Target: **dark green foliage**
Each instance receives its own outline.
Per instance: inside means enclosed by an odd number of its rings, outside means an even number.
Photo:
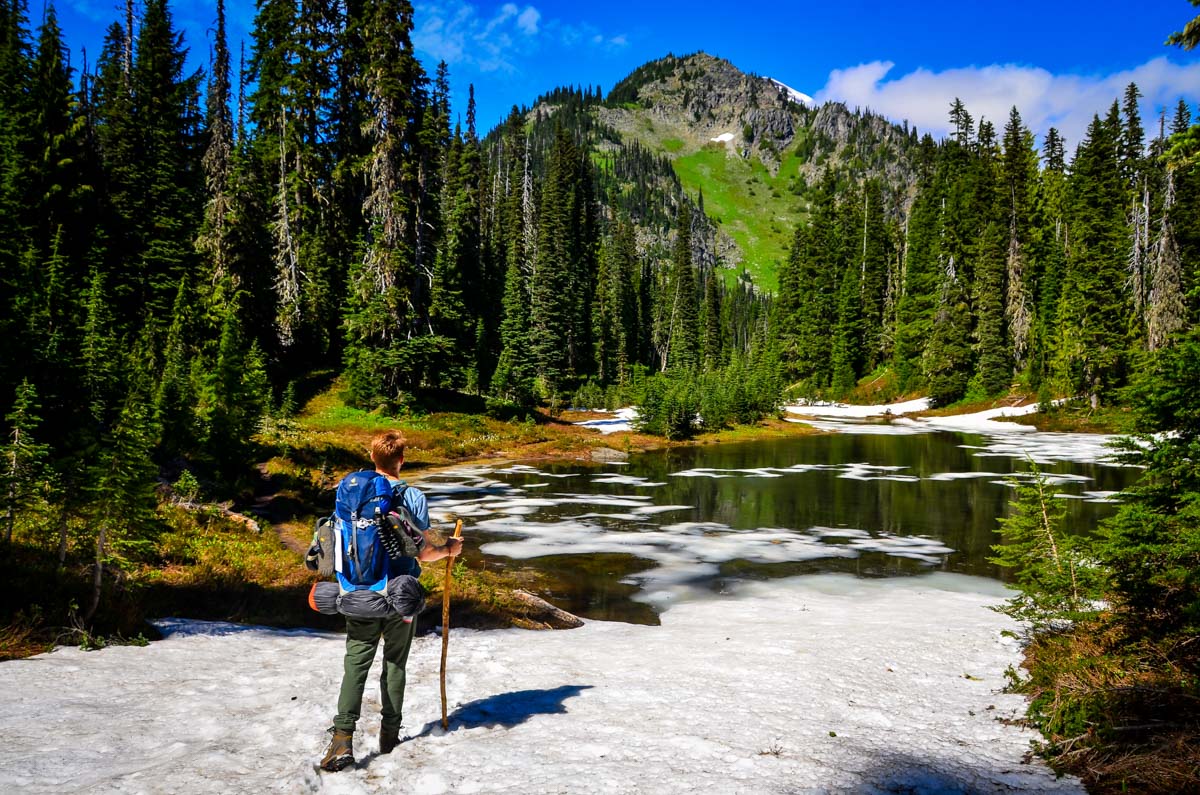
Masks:
[[[694,374],[681,370],[678,374],[659,375],[646,380],[638,406],[637,415],[634,426],[640,432],[663,436],[673,440],[685,439],[693,436],[698,427],[701,398]]]
[[[695,270],[691,253],[691,238],[692,218],[689,206],[685,203],[681,205],[672,252],[670,279],[668,288],[669,302],[667,329],[668,346],[667,367],[673,370],[694,371],[700,364],[699,303],[696,287]]]
[[[1056,366],[1059,381],[1069,392],[1087,394],[1095,407],[1124,381],[1124,334],[1130,304],[1122,293],[1128,238],[1124,228],[1123,197],[1118,157],[1119,115],[1116,102],[1105,120],[1094,118],[1074,160],[1069,189],[1072,238],[1057,310],[1058,335]]]
[[[1125,446],[1125,459],[1147,468],[1142,480],[1129,492],[1119,514],[1106,525],[1105,542],[1099,548],[1100,559],[1113,570],[1114,590],[1138,627],[1157,636],[1177,632],[1194,635],[1200,631],[1200,464],[1200,346],[1200,336],[1193,330],[1176,344],[1154,355],[1148,369],[1139,377],[1129,396],[1137,418],[1139,434]]]
[[[155,491],[157,470],[152,455],[158,430],[150,414],[148,397],[135,386],[127,396],[113,429],[104,435],[99,453],[88,468],[89,487],[93,495],[88,508],[88,521],[94,529],[93,588],[92,598],[82,618],[85,623],[91,620],[100,604],[105,569],[119,570],[124,561],[145,551],[158,526],[156,516],[157,496]],[[142,364],[135,355],[131,362]]]
[[[0,538],[11,544],[17,519],[34,526],[30,531],[35,537],[39,534],[36,525],[48,521],[50,506],[48,500],[53,489],[53,476],[50,466],[50,448],[38,440],[38,431],[41,420],[35,387],[26,379],[18,385],[12,408],[5,418],[9,430],[6,442],[0,449]]]
[[[1028,625],[1033,633],[1065,630],[1071,623],[1096,614],[1104,583],[1104,571],[1094,562],[1089,539],[1065,534],[1061,525],[1066,513],[1065,500],[1054,497],[1049,479],[1030,461],[1032,478],[1012,481],[1016,490],[1012,515],[999,520],[1002,543],[991,548],[995,554],[991,562],[1014,570],[1011,583],[1019,592],[996,610]]]
[[[931,401],[936,406],[946,405],[960,399],[965,393],[972,371],[973,361],[969,339],[970,329],[970,313],[965,290],[951,261],[943,278],[941,293],[931,335],[923,355],[922,366]]]
[[[581,243],[578,224],[581,214],[578,172],[580,161],[578,150],[567,129],[557,127],[539,207],[536,253],[531,283],[530,324],[530,341],[541,389],[545,396],[554,398],[573,374],[572,340],[578,339],[574,321],[575,297],[572,290],[572,277]]]

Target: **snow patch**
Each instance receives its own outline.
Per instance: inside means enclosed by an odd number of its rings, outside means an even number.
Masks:
[[[1126,466],[1117,461],[1112,446],[1118,436],[1102,434],[1041,432],[1032,426],[998,421],[996,418],[1025,416],[1037,412],[1037,404],[1013,407],[1001,407],[964,415],[914,418],[898,415],[888,423],[864,423],[859,420],[925,410],[929,407],[926,399],[879,406],[851,406],[843,404],[798,404],[785,407],[786,411],[799,416],[786,419],[829,432],[871,435],[909,435],[942,431],[976,434],[990,438],[986,444],[960,446],[977,451],[974,456],[1031,459],[1039,465],[1066,461],[1080,463],[1099,463],[1110,466]]]
[[[636,407],[627,407],[614,411],[612,419],[605,419],[591,420],[573,423],[580,426],[593,428],[605,434],[617,432],[627,432],[632,430],[632,424],[636,417]]]
[[[927,397],[913,400],[883,405],[853,405],[818,401],[810,402],[802,402],[784,407],[787,412],[800,415],[825,418],[858,419],[871,417],[894,416],[928,410],[931,402]]]
[[[726,132],[710,139],[711,142],[726,143],[732,141],[736,136],[730,132]]]
[[[791,101],[808,106],[814,105],[814,98],[779,81],[772,78],[766,78],[772,83],[779,88],[783,90]]]
[[[416,638],[408,665],[405,740],[391,755],[377,756],[379,704],[376,685],[381,659],[373,668],[355,741],[359,763],[333,775],[314,771],[337,700],[345,644],[342,635],[177,621],[162,624],[168,638],[145,647],[111,647],[89,653],[70,647],[0,667],[0,792],[344,792],[631,793],[648,792],[981,792],[1084,793],[1077,778],[1058,778],[1039,760],[1021,762],[1035,733],[1001,721],[1023,715],[1024,697],[1003,692],[1005,667],[1019,663],[1019,647],[1001,634],[1015,625],[987,608],[1004,596],[997,582],[935,572],[924,577],[878,580],[829,575],[735,585],[730,594],[671,606],[659,627],[600,622],[563,632],[453,630],[447,678],[451,730],[441,732],[438,684],[441,639],[434,634]]]

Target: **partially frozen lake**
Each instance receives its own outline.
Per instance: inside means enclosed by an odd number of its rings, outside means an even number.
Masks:
[[[553,576],[557,603],[584,616],[654,623],[661,607],[702,591],[720,592],[728,581],[833,572],[869,577],[922,574],[938,570],[1000,579],[1001,571],[986,561],[996,540],[997,518],[1010,512],[1014,479],[1026,479],[1034,461],[1068,502],[1068,523],[1073,532],[1088,532],[1114,509],[1114,495],[1137,479],[1139,471],[1112,462],[1108,436],[1019,432],[975,434],[926,428],[915,434],[904,425],[841,423],[832,434],[639,454],[623,465],[558,464],[461,469],[417,482],[429,494],[435,517],[463,517],[475,560],[496,566],[529,564]]]

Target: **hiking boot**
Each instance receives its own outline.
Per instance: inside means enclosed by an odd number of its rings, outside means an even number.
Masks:
[[[332,738],[320,765],[321,769],[332,772],[337,772],[354,763],[352,738],[354,732],[347,732],[331,727],[328,731],[332,733]]]
[[[380,755],[390,754],[400,742],[399,729],[393,728],[382,727],[380,732],[379,749]]]

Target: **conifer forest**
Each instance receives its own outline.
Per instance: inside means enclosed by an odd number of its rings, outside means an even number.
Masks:
[[[670,79],[687,85],[682,106],[698,120],[713,105],[712,82],[689,58],[665,57],[635,71],[606,94],[599,86],[555,87],[490,130],[478,129],[472,88],[461,117],[452,113],[448,67],[425,68],[413,50],[414,8],[408,0],[258,0],[250,41],[234,50],[227,39],[224,0],[216,0],[206,69],[188,70],[189,47],[167,0],[129,0],[113,14],[101,53],[80,64],[48,4],[32,16],[26,0],[0,0],[0,544],[95,577],[90,597],[70,607],[80,627],[93,619],[107,577],[152,546],[162,528],[160,484],[202,482],[211,497],[237,494],[261,459],[254,439],[265,419],[294,415],[312,382],[335,386],[348,406],[393,416],[463,394],[491,418],[551,416],[568,407],[639,407],[639,431],[673,439],[775,416],[786,400],[930,397],[936,407],[1004,398],[1016,389],[1045,403],[1071,399],[1091,411],[1132,406],[1145,433],[1185,429],[1142,462],[1159,478],[1131,503],[1102,553],[1135,613],[1176,641],[1197,626],[1195,550],[1196,358],[1200,292],[1200,113],[1183,101],[1159,118],[1141,118],[1137,84],[1098,109],[1082,140],[1030,130],[1015,106],[1005,120],[976,119],[961,100],[946,105],[953,133],[943,140],[855,108],[803,106],[767,80],[752,76],[742,155],[806,164],[785,200],[799,209],[786,254],[757,281],[740,265],[702,191],[685,187],[665,150],[614,128],[612,111],[643,107],[648,87]],[[1156,560],[1154,574],[1135,574],[1134,549]],[[784,120],[786,140],[753,119]],[[818,123],[836,112],[837,132]]]

